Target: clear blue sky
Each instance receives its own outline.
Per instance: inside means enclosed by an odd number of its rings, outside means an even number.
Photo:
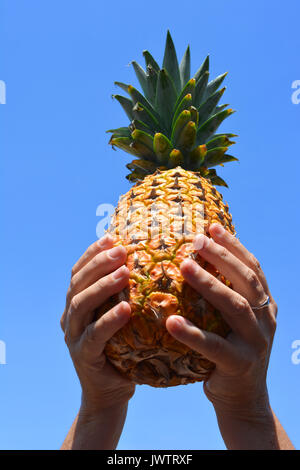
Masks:
[[[133,70],[126,65],[133,59],[143,63],[142,50],[148,48],[161,63],[166,32],[170,28],[180,59],[188,42],[191,46],[193,72],[210,52],[212,77],[227,70],[225,101],[238,111],[221,129],[240,134],[233,153],[240,158],[240,163],[230,163],[220,172],[230,185],[223,193],[230,206],[239,237],[261,261],[279,307],[278,327],[268,378],[272,405],[296,446],[300,448],[299,409],[300,367],[291,363],[292,341],[300,339],[299,262],[299,155],[300,105],[291,103],[292,82],[300,79],[299,1],[223,0],[182,2],[175,0],[144,2],[134,0],[106,2],[95,0],[0,0],[1,46],[0,79],[5,81],[7,88],[6,105],[0,105],[1,153],[1,311],[0,337],[7,345],[7,365],[0,365],[0,449],[51,449],[59,447],[78,409],[80,398],[80,389],[59,326],[72,265],[96,236],[96,207],[101,203],[116,203],[119,195],[130,189],[125,179],[128,156],[120,151],[114,152],[108,147],[106,129],[126,125],[127,121],[119,105],[110,98],[115,91],[114,80],[136,83]],[[127,421],[119,445],[120,449],[169,449],[224,448],[212,408],[203,393],[201,384],[169,389],[155,389],[140,386],[130,404]]]

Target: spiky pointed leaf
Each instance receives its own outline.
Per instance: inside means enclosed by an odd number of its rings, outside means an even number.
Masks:
[[[220,135],[215,137],[208,142],[207,141],[206,145],[209,150],[218,147],[229,147],[229,146],[234,144],[236,142],[229,140],[231,139],[227,136],[229,135],[223,134],[225,135]],[[235,135],[233,134],[229,134],[230,137],[231,136],[235,137]]]
[[[225,78],[227,74],[227,72],[217,77],[208,83],[205,93],[205,94],[204,98],[206,99],[207,98],[215,92],[220,86]]]
[[[179,95],[178,96],[176,100],[176,102],[174,106],[174,113],[176,113],[176,111],[182,100],[186,95],[191,94],[192,97],[195,91],[196,82],[194,78],[191,78],[186,84]]]
[[[130,62],[133,66],[135,73],[146,98],[151,102],[153,100],[154,96],[154,95],[149,96],[149,91],[148,80],[147,75],[143,68],[135,61]]]
[[[207,85],[209,76],[209,72],[207,71],[205,72],[204,72],[196,83],[194,95],[194,103],[193,103],[196,108],[198,108],[203,100],[203,98]]]
[[[158,76],[156,95],[155,108],[157,112],[161,118],[165,128],[169,131],[171,125],[172,113],[173,109],[176,99],[176,91],[173,83],[169,76],[168,72],[164,69],[161,69]]]
[[[174,113],[173,119],[172,122],[172,127],[174,126],[178,117],[183,110],[187,109],[191,106],[192,102],[192,96],[189,92],[188,94],[184,96],[180,103],[178,105]]]
[[[178,117],[172,129],[171,141],[173,145],[176,140],[177,142],[178,137],[180,134],[185,125],[191,120],[191,115],[190,111],[186,110],[183,110]]]
[[[209,57],[208,55],[200,67],[195,74],[194,77],[196,81],[197,82],[203,74],[208,72],[209,70]]]
[[[191,106],[187,109],[190,111],[191,115],[191,120],[195,122],[197,128],[198,128],[199,118],[199,114],[197,110],[194,106]]]
[[[112,95],[114,99],[116,99],[121,105],[129,119],[131,120],[134,118],[132,108],[133,108],[133,104],[131,100],[121,95]]]
[[[157,132],[160,128],[161,126],[159,122],[155,116],[146,108],[143,107],[140,103],[136,103],[132,111],[134,119],[135,119],[142,122],[150,128],[153,132]]]
[[[201,144],[206,143],[209,139],[215,132],[223,121],[234,112],[231,108],[227,110],[221,111],[221,112],[215,115],[214,115],[210,118],[198,129],[196,142],[198,145]]]
[[[184,161],[184,159],[183,155],[180,150],[176,149],[173,149],[170,154],[169,156],[168,165],[169,168],[172,168],[183,165]]]
[[[154,151],[160,164],[167,164],[168,159],[169,155],[173,148],[173,147],[170,141],[164,134],[160,133],[156,133],[154,136],[153,145]]]
[[[143,55],[145,59],[146,67],[150,66],[149,65],[158,73],[160,69],[159,65],[157,63],[151,54],[148,50],[144,50],[143,53]]]
[[[175,146],[180,149],[187,150],[191,149],[194,145],[196,138],[197,129],[196,125],[193,121],[189,121],[184,127],[181,131],[177,138],[174,142],[174,146]]]
[[[159,120],[159,116],[158,114],[149,101],[136,89],[133,86],[129,85],[128,90],[128,92],[130,95],[134,104],[139,103],[141,104],[143,108],[148,110],[157,120]]]
[[[207,153],[207,148],[205,144],[204,145],[200,145],[191,151],[189,156],[190,162],[191,165],[193,170],[198,170],[203,164],[205,157]]]
[[[114,149],[115,146],[125,151],[130,154],[135,156],[139,156],[139,154],[136,150],[131,147],[132,141],[132,139],[131,138],[123,137],[117,137],[115,138],[112,136],[109,142],[110,146],[111,144]]]
[[[123,137],[130,138],[131,136],[131,132],[129,127],[120,127],[122,128],[108,130],[105,132],[109,133],[108,132],[112,133],[111,139],[117,138],[119,137]]]
[[[176,52],[172,38],[170,33],[168,30],[167,35],[165,49],[163,63],[163,67],[168,73],[174,83],[177,93],[180,91],[181,87],[180,73],[178,63]]]
[[[204,166],[208,168],[211,168],[215,166],[220,165],[227,162],[238,161],[238,159],[230,155],[226,154],[227,148],[228,147],[218,147],[220,148],[215,148],[211,150],[208,150],[207,154],[206,154],[204,162]]]
[[[190,47],[188,46],[182,59],[179,67],[181,83],[181,84],[182,89],[185,85],[190,79]]]
[[[115,80],[114,84],[119,87],[124,91],[127,93],[129,93],[128,89],[129,85],[122,82],[116,81]]]
[[[225,87],[218,91],[217,91],[213,94],[198,108],[199,116],[199,126],[205,122],[211,115],[225,91]]]
[[[130,133],[136,129],[146,132],[151,134],[152,130],[143,122],[139,120],[135,119],[134,119],[129,126],[129,131]]]
[[[137,170],[145,173],[144,174],[144,175],[148,174],[152,174],[156,169],[156,164],[147,160],[140,159],[138,160],[134,160],[130,163],[126,165],[127,168],[131,170]]]

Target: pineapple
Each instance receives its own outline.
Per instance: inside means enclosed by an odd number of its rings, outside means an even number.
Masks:
[[[226,284],[231,285],[216,269],[197,254],[193,248],[193,239],[196,233],[204,233],[209,236],[208,227],[215,222],[221,223],[230,233],[235,234],[231,215],[215,185],[228,186],[212,167],[238,159],[226,153],[235,134],[216,134],[217,129],[226,117],[234,112],[225,105],[217,105],[226,88],[219,89],[226,73],[209,82],[209,61],[208,56],[195,75],[190,79],[190,51],[188,47],[179,66],[171,35],[168,30],[162,69],[147,50],[143,52],[146,64],[146,72],[136,61],[132,63],[144,95],[132,86],[116,82],[129,96],[114,95],[125,111],[130,121],[129,126],[111,130],[110,144],[126,151],[136,158],[126,166],[130,171],[127,178],[136,184],[121,198],[113,216],[109,230],[117,244],[123,244],[127,250],[127,265],[131,274],[128,288],[118,295],[113,297],[96,312],[97,318],[122,299],[130,303],[132,311],[130,320],[108,343],[105,351],[108,358],[117,369],[135,383],[161,387],[175,386],[205,380],[214,367],[213,363],[174,339],[166,330],[165,323],[167,317],[172,314],[185,316],[198,327],[225,337],[230,330],[218,311],[185,282],[180,271],[180,264],[187,257],[192,257],[203,267]]]

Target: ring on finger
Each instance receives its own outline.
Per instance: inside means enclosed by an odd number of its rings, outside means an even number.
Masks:
[[[259,310],[269,305],[270,303],[270,298],[268,295],[266,299],[261,305],[257,306],[251,306],[251,309],[255,311],[258,310]]]

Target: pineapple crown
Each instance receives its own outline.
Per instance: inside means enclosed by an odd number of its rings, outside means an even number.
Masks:
[[[113,96],[121,105],[131,122],[128,127],[108,130],[112,135],[109,142],[112,146],[120,148],[138,158],[126,165],[130,172],[126,178],[133,182],[143,179],[146,175],[154,173],[156,169],[164,170],[180,166],[187,170],[198,171],[202,176],[210,179],[214,185],[227,186],[224,180],[218,176],[214,167],[238,159],[226,153],[229,146],[235,143],[231,139],[236,134],[216,134],[217,129],[224,120],[234,112],[231,108],[227,110],[228,104],[218,105],[226,87],[219,89],[227,73],[221,75],[209,82],[209,59],[208,55],[192,79],[190,76],[190,50],[188,46],[179,66],[173,40],[168,30],[166,42],[162,69],[147,50],[143,51],[146,64],[146,72],[137,62],[131,61],[144,95],[132,86],[119,82],[114,82],[131,97],[128,98],[118,94]]]

